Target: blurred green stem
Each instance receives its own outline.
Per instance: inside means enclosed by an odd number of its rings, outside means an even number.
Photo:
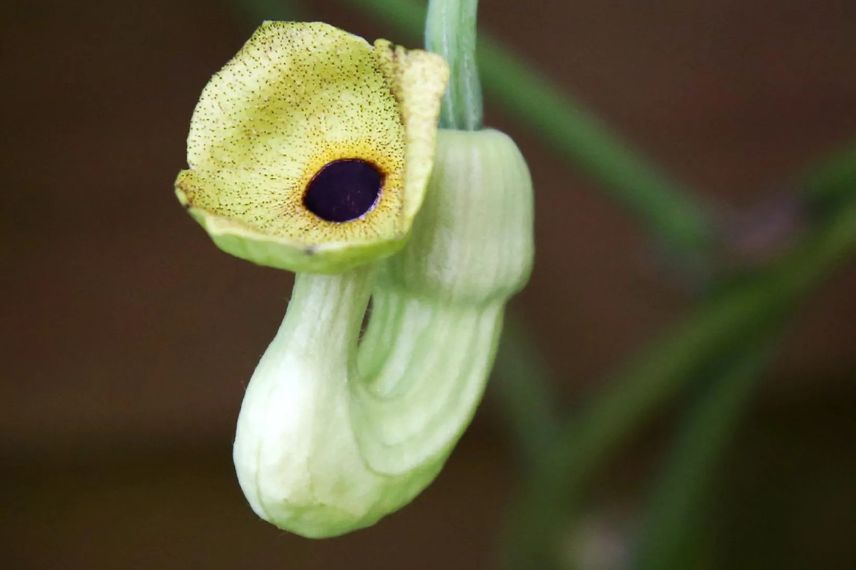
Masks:
[[[516,55],[482,32],[478,44],[478,55],[482,81],[492,101],[497,103],[544,138],[560,154],[569,158],[602,184],[614,199],[628,208],[664,243],[696,263],[711,245],[712,235],[711,223],[703,209],[688,189],[675,183],[607,129],[580,105]],[[415,38],[421,33],[426,14],[424,5],[410,0],[347,0],[350,4],[373,14],[397,28],[402,33]]]
[[[667,570],[671,568],[697,568],[700,563],[702,536],[705,526],[699,519],[704,516],[713,487],[713,476],[717,464],[750,401],[762,369],[770,357],[775,340],[763,339],[760,346],[748,345],[729,357],[723,355],[723,362],[716,376],[710,380],[704,393],[700,394],[679,428],[674,448],[660,476],[656,479],[636,549],[634,567],[640,570]],[[854,182],[856,178],[856,145],[832,156],[813,168],[807,177],[802,197],[815,224],[823,224],[853,200]]]
[[[702,533],[709,532],[709,526],[702,523],[706,504],[712,490],[717,464],[731,440],[734,432],[757,385],[763,370],[771,358],[777,335],[773,334],[773,339],[761,340],[760,346],[752,344],[739,349],[729,357],[723,357],[721,362],[705,381],[705,385],[678,428],[674,448],[659,477],[655,477],[655,488],[648,500],[647,514],[642,522],[640,536],[636,550],[634,568],[641,570],[663,570],[700,567],[700,545],[704,543]]]
[[[805,198],[812,215],[823,217],[829,216],[853,198],[854,186],[856,179],[856,143],[830,156],[811,169],[805,177]]]
[[[522,456],[522,464],[527,467],[534,465],[546,453],[557,433],[559,424],[555,402],[555,396],[550,389],[551,385],[549,370],[541,355],[536,341],[519,320],[510,314],[504,326],[493,375],[493,384],[496,388],[495,392],[505,420],[510,426],[511,436]]]
[[[710,221],[690,189],[677,184],[655,166],[647,161],[603,125],[601,121],[561,91],[531,66],[490,38],[486,38],[480,44],[479,52],[485,87],[492,98],[523,123],[536,130],[557,152],[570,158],[603,186],[615,200],[627,207],[662,242],[676,252],[685,255],[704,255],[710,245],[712,234]]]
[[[852,202],[807,237],[802,244],[776,264],[726,287],[708,301],[694,314],[612,381],[606,383],[607,389],[575,420],[566,425],[527,483],[511,519],[512,528],[508,536],[508,567],[549,569],[558,567],[556,546],[579,504],[582,493],[594,474],[630,437],[635,430],[692,378],[717,362],[721,355],[731,353],[748,343],[756,343],[776,332],[781,319],[806,292],[823,278],[856,247],[856,204]]]
[[[440,54],[444,57],[450,68],[450,79],[448,88],[444,97],[440,121],[440,127],[461,130],[477,130],[481,128],[483,115],[481,86],[476,59],[476,21],[478,0],[430,0],[425,25],[425,46],[427,50]]]
[[[729,357],[723,354],[722,363],[704,391],[686,415],[670,458],[663,470],[663,474],[655,479],[655,487],[642,526],[634,566],[640,570],[666,570],[672,568],[696,568],[700,565],[701,524],[699,520],[713,490],[712,478],[716,465],[751,398],[764,364],[769,360],[775,340],[763,339],[758,347],[750,343]],[[824,224],[852,202],[856,177],[856,145],[828,158],[812,169],[806,179],[803,199],[815,224]]]

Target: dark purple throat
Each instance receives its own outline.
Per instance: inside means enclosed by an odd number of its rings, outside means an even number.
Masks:
[[[373,163],[360,159],[342,159],[329,162],[316,173],[307,186],[303,201],[307,209],[320,218],[332,222],[347,222],[361,217],[373,209],[377,202],[383,186],[384,175]]]

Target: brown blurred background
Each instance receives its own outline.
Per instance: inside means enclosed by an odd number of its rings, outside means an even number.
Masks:
[[[284,313],[291,281],[287,274],[250,265],[219,252],[176,203],[171,184],[184,162],[185,139],[192,110],[205,81],[236,52],[255,25],[231,2],[11,1],[1,7],[2,115],[0,221],[2,371],[0,375],[0,568],[156,568],[455,569],[496,567],[502,517],[520,476],[502,415],[491,393],[442,476],[414,504],[369,529],[335,540],[309,541],[281,533],[253,517],[237,486],[229,454],[244,384]],[[682,180],[699,189],[721,216],[744,210],[787,186],[813,160],[856,137],[856,2],[799,0],[619,2],[526,2],[481,0],[481,23]],[[788,333],[786,349],[766,378],[730,453],[714,524],[723,568],[856,568],[853,405],[856,392],[856,264],[852,263],[813,295]],[[492,109],[488,99],[488,122],[512,133],[529,159],[537,195],[537,261],[530,287],[513,304],[531,327],[556,378],[554,387],[564,410],[580,404],[609,372],[692,306],[693,292],[666,270],[645,233],[627,214],[528,130]],[[654,426],[600,484],[610,518],[630,511],[663,444],[662,429]],[[365,36],[413,43],[341,1],[305,1],[306,14]]]

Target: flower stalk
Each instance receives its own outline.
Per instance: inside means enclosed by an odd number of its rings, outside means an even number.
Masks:
[[[482,93],[476,55],[477,14],[478,0],[430,0],[428,7],[425,29],[425,45],[427,50],[442,55],[450,67],[450,80],[441,109],[440,126],[444,128],[473,131],[482,128],[483,116]]]

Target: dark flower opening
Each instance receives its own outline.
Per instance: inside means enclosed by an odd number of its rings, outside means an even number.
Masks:
[[[378,201],[384,183],[384,175],[373,163],[364,160],[355,158],[335,160],[326,164],[316,173],[307,186],[303,201],[306,208],[321,219],[333,222],[347,222],[361,217],[373,209]]]

